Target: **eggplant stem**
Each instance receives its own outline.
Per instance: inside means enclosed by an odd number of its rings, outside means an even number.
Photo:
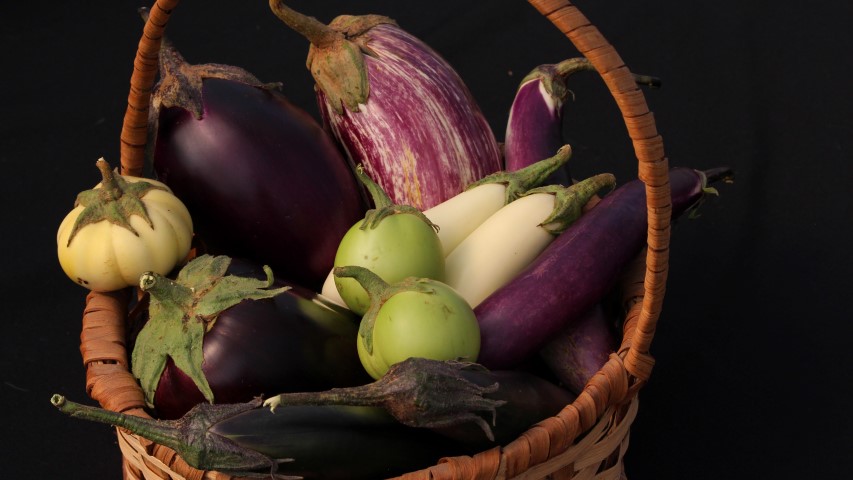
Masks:
[[[376,274],[367,268],[353,265],[354,266],[347,266],[335,267],[333,271],[334,276],[344,278],[354,278],[362,287],[367,293],[371,304],[379,302],[383,294],[388,289],[389,284]]]
[[[328,46],[342,39],[343,35],[315,18],[307,16],[296,11],[287,6],[280,0],[270,0],[269,5],[274,14],[282,21],[291,28],[306,38],[313,46],[322,47]]]
[[[120,198],[123,193],[115,177],[115,174],[107,161],[103,158],[99,158],[96,162],[96,166],[99,170],[102,176],[102,181],[101,181],[103,193],[111,200],[116,200]]]
[[[84,405],[68,400],[62,395],[54,394],[50,401],[59,411],[72,417],[124,428],[159,444],[175,449],[182,447],[181,434],[172,421],[161,421],[119,413],[104,409]]]
[[[578,57],[565,60],[554,65],[555,72],[561,77],[565,79],[577,72],[584,71],[596,71],[591,62],[586,57]],[[648,75],[636,74],[631,73],[636,84],[652,88],[660,88],[662,85],[662,80],[658,77]]]
[[[381,210],[394,205],[394,203],[389,196],[380,185],[379,185],[366,173],[362,164],[358,164],[355,169],[358,179],[364,184],[371,196],[376,210]]]
[[[616,183],[615,176],[609,173],[604,173],[593,176],[567,187],[559,186],[546,186],[530,190],[525,194],[548,193],[555,195],[555,206],[550,215],[539,226],[555,236],[563,232],[582,215],[584,206],[599,192],[604,189],[612,190]]]
[[[336,388],[321,392],[284,393],[265,400],[264,405],[273,411],[280,406],[309,405],[337,405],[382,407],[402,424],[413,427],[430,428],[442,428],[472,422],[479,426],[490,441],[495,439],[489,423],[478,412],[490,413],[491,425],[495,424],[497,413],[496,409],[507,402],[486,397],[500,389],[497,383],[481,386],[465,377],[461,372],[487,371],[480,365],[466,362],[429,360],[424,358],[410,358],[392,366],[384,376],[370,384],[346,388]]]
[[[570,145],[565,145],[558,150],[554,156],[541,160],[525,167],[511,172],[505,171],[496,172],[468,185],[465,190],[473,189],[479,185],[497,183],[506,185],[505,198],[505,205],[519,198],[527,191],[544,183],[551,174],[568,162],[572,155],[572,149]]]

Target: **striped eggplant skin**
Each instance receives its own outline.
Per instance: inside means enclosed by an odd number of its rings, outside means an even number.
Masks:
[[[618,279],[625,266],[635,257],[645,243],[647,232],[647,216],[644,183],[636,179],[622,185],[609,194],[565,231],[540,254],[537,259],[508,284],[494,292],[474,309],[481,331],[481,350],[477,361],[489,369],[507,369],[516,367],[535,354],[562,329],[582,316],[608,293]],[[687,168],[675,168],[670,171],[673,220],[701,202],[706,192],[706,176],[701,172]]]
[[[470,183],[502,168],[500,147],[477,103],[459,75],[440,55],[420,40],[393,24],[379,24],[364,32],[359,42],[368,46],[371,53],[363,56],[369,84],[369,95],[366,102],[358,105],[357,111],[333,105],[321,88],[317,89],[319,106],[329,129],[355,164],[362,163],[367,172],[389,195],[395,203],[410,205],[423,210],[436,205],[458,194]]]

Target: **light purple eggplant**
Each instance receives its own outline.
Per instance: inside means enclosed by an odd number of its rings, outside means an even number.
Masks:
[[[402,29],[390,18],[373,15],[336,17],[328,26],[294,11],[276,0],[270,0],[271,9],[288,25],[311,41],[307,64],[316,82],[319,107],[327,126],[355,164],[363,164],[366,172],[388,193],[394,203],[409,205],[424,210],[458,194],[469,184],[501,169],[501,151],[495,137],[474,98],[456,71],[436,52],[423,42]]]
[[[504,141],[504,168],[508,171],[518,170],[550,156],[565,143],[563,133],[563,108],[566,101],[572,94],[567,83],[572,74],[583,71],[595,71],[592,65],[586,58],[580,57],[565,60],[556,64],[544,64],[535,68],[521,81],[510,110]],[[550,177],[549,183],[567,185],[572,182],[569,166],[565,165]],[[660,85],[660,81],[652,77],[635,75],[636,83],[656,87]]]
[[[161,78],[152,97],[156,110],[151,124],[154,135],[153,164],[156,175],[182,199],[192,214],[198,239],[208,253],[247,258],[272,267],[278,276],[318,292],[332,264],[338,244],[349,227],[365,214],[367,201],[351,165],[319,123],[275,89],[263,85],[247,72],[235,67],[219,65],[190,65],[165,41],[161,53]]]
[[[604,298],[619,278],[624,268],[637,254],[645,243],[647,232],[647,215],[644,183],[636,179],[618,187],[593,208],[582,216],[547,247],[534,262],[509,283],[496,291],[475,308],[481,332],[481,348],[477,362],[491,369],[514,368],[532,356],[563,328],[575,321]],[[699,204],[710,190],[707,182],[730,176],[730,170],[722,168],[705,173],[687,168],[675,168],[670,171],[673,220]]]
[[[618,341],[610,318],[606,315],[601,303],[597,303],[578,318],[561,329],[539,352],[540,356],[545,364],[565,388],[579,395],[588,380],[606,363],[610,355],[618,346]]]

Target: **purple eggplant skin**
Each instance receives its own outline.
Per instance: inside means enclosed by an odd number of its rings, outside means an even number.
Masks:
[[[327,25],[293,11],[276,0],[269,2],[274,12],[290,27],[306,36],[313,43],[309,52],[308,66],[317,83],[316,91],[322,119],[354,164],[362,164],[367,172],[388,194],[394,203],[413,206],[424,211],[458,194],[469,184],[502,168],[501,150],[486,119],[465,83],[448,62],[424,42],[402,29],[391,19],[374,15],[358,16],[340,16]]]
[[[547,64],[538,66],[525,77],[521,82],[511,106],[504,141],[504,168],[508,171],[516,171],[550,156],[564,144],[562,130],[562,113],[564,104],[570,93],[567,84],[567,79],[570,74],[581,69],[589,69],[589,63],[582,59],[570,59],[557,64]],[[566,185],[572,183],[568,167],[565,165],[549,178],[550,183]]]
[[[293,457],[293,461],[279,464],[276,474],[300,476],[307,480],[369,480],[392,477],[434,465],[444,456],[461,454],[467,451],[463,446],[429,430],[402,425],[380,407],[326,405],[320,406],[300,405],[279,408],[273,413],[267,408],[256,408],[219,422],[211,427],[211,432],[235,442],[240,446],[260,453],[272,459]]]
[[[472,422],[432,429],[467,448],[465,453],[470,454],[510,442],[538,422],[555,415],[577,398],[574,393],[532,373],[520,370],[480,370],[472,369],[459,372],[465,379],[479,386],[484,387],[497,383],[498,387],[496,391],[483,395],[488,399],[506,402],[497,408],[494,424],[489,416],[483,417],[490,425],[495,440],[489,440],[481,428]]]
[[[510,109],[504,142],[504,169],[508,171],[518,170],[549,157],[558,149],[566,143],[563,138],[563,111],[566,100],[573,94],[568,87],[568,81],[575,73],[586,71],[595,71],[593,66],[585,57],[566,59],[556,64],[544,64],[536,67],[521,81]],[[564,165],[548,179],[550,183],[568,185],[573,183],[568,165]],[[633,75],[638,84],[656,88],[660,86],[660,80],[655,77],[640,75]]]
[[[278,279],[276,285],[293,287],[271,299],[244,301],[220,313],[212,327],[204,336],[202,369],[212,389],[216,403],[236,403],[248,401],[259,395],[285,392],[323,390],[328,388],[361,385],[372,381],[361,366],[356,347],[359,318],[347,310],[324,300],[314,292]],[[170,359],[160,379],[154,398],[157,418],[177,419],[195,405],[206,401],[192,379],[179,369]],[[264,278],[263,270],[251,262],[233,259],[228,274]]]
[[[249,258],[270,265],[277,275],[310,289],[319,291],[332,265],[338,243],[350,226],[362,217],[367,207],[366,199],[350,165],[331,138],[309,114],[294,105],[278,92],[223,79],[207,78],[202,83],[203,112],[200,118],[185,108],[176,106],[160,108],[153,164],[157,177],[171,188],[192,213],[197,234],[209,253]]]
[[[618,339],[611,321],[601,303],[596,303],[593,307],[563,328],[540,350],[539,354],[547,367],[559,380],[563,386],[576,394],[580,393],[590,378],[601,369],[618,346]]]
[[[575,321],[604,297],[618,279],[625,265],[631,261],[647,240],[647,215],[644,183],[636,179],[618,187],[553,241],[530,265],[508,284],[496,291],[475,308],[481,332],[481,347],[478,362],[490,369],[499,370],[513,368],[534,354],[565,326]],[[672,202],[672,218],[676,219],[687,210],[698,205],[706,194],[708,175],[689,168],[674,168],[669,171]]]

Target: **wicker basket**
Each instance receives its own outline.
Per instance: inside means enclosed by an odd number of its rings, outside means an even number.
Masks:
[[[612,46],[578,9],[565,0],[528,0],[570,39],[577,49],[589,59],[603,79],[621,111],[639,163],[639,178],[645,183],[648,215],[647,249],[629,274],[627,298],[631,299],[624,324],[624,336],[620,348],[590,381],[576,400],[557,415],[538,423],[509,444],[470,456],[443,458],[433,467],[401,476],[405,479],[565,479],[624,479],[623,457],[628,445],[629,429],[637,411],[637,392],[650,375],[653,361],[648,352],[662,304],[667,276],[671,210],[668,165],[653,117],[632,75]],[[133,293],[126,291],[88,294],[81,333],[81,352],[87,373],[87,392],[106,409],[147,417],[142,390],[129,371],[125,330]],[[157,0],[148,17],[135,59],[128,105],[121,136],[121,167],[124,174],[141,175],[148,124],[148,106],[158,67],[159,40],[178,0]],[[117,428],[118,441],[124,460],[124,477],[130,479],[232,479],[231,475],[191,468],[171,450]]]

